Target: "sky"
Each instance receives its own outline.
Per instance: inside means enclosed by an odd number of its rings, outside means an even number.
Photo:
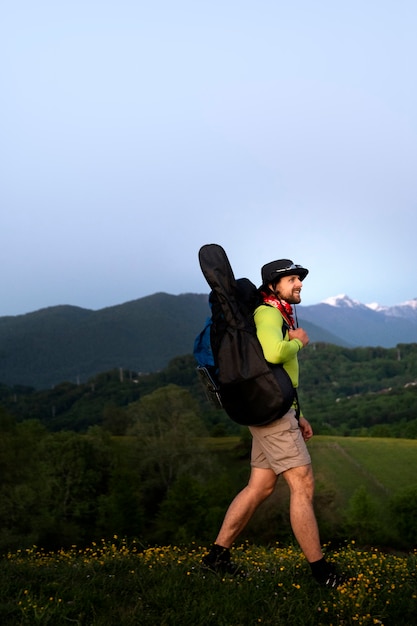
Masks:
[[[261,265],[285,257],[310,269],[302,294],[302,304],[314,304],[341,293],[363,303],[398,304],[416,297],[417,165],[417,87],[415,65],[417,54],[417,3],[413,0],[294,0],[154,0],[5,0],[1,8],[0,31],[0,179],[0,293],[0,316],[23,314],[51,306],[67,304],[95,310],[154,294],[209,293],[198,263],[198,249],[207,242],[223,245],[237,277],[246,276],[259,286]]]

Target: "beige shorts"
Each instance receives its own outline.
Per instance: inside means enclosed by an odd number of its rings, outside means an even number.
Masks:
[[[290,409],[283,417],[265,426],[253,426],[249,427],[253,439],[252,443],[251,466],[256,468],[271,469],[278,475],[291,468],[311,464],[311,459],[296,418],[294,409]]]

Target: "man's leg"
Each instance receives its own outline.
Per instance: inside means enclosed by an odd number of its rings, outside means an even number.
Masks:
[[[234,541],[244,528],[258,507],[273,491],[276,483],[277,477],[271,469],[252,468],[250,478],[248,484],[234,499],[229,507],[218,535],[215,542],[216,544],[226,548],[230,548]]]
[[[283,473],[290,489],[290,516],[292,529],[301,549],[310,565],[312,574],[319,584],[334,588],[346,582],[346,577],[338,571],[336,567],[325,559],[321,547],[318,527],[313,507],[314,483],[314,478],[311,464],[290,469]]]
[[[282,473],[290,489],[290,515],[291,525],[295,536],[308,562],[312,563],[318,561],[323,558],[318,527],[313,507],[314,481],[312,467],[310,464],[290,469]]]
[[[227,511],[217,538],[210,551],[203,559],[203,564],[207,567],[215,571],[222,573],[229,573],[235,575],[241,573],[236,565],[231,562],[230,557],[230,548],[234,541],[246,525],[259,505],[272,493],[278,476],[270,469],[252,468],[250,478],[247,486],[234,498]]]

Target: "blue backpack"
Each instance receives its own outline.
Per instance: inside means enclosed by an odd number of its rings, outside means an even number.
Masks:
[[[215,402],[216,406],[223,408],[232,420],[241,425],[265,425],[281,417],[290,409],[296,398],[296,393],[288,374],[281,365],[274,365],[267,362],[256,334],[256,329],[253,317],[254,310],[261,302],[259,291],[249,279],[244,278],[236,280],[225,251],[218,244],[207,244],[200,249],[199,254],[200,267],[211,289],[209,299],[211,314],[194,344],[194,355],[198,364],[197,371],[205,385],[208,396]]]

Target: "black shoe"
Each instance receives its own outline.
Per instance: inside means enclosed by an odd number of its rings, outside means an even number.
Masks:
[[[222,575],[228,575],[238,577],[246,577],[246,572],[240,568],[237,564],[231,561],[230,558],[214,558],[210,553],[202,558],[202,562],[203,568],[207,569],[215,573]]]
[[[328,571],[322,573],[318,576],[316,575],[314,576],[317,582],[322,586],[329,588],[336,588],[346,583],[348,578],[343,574],[339,572],[333,564],[329,564]]]

